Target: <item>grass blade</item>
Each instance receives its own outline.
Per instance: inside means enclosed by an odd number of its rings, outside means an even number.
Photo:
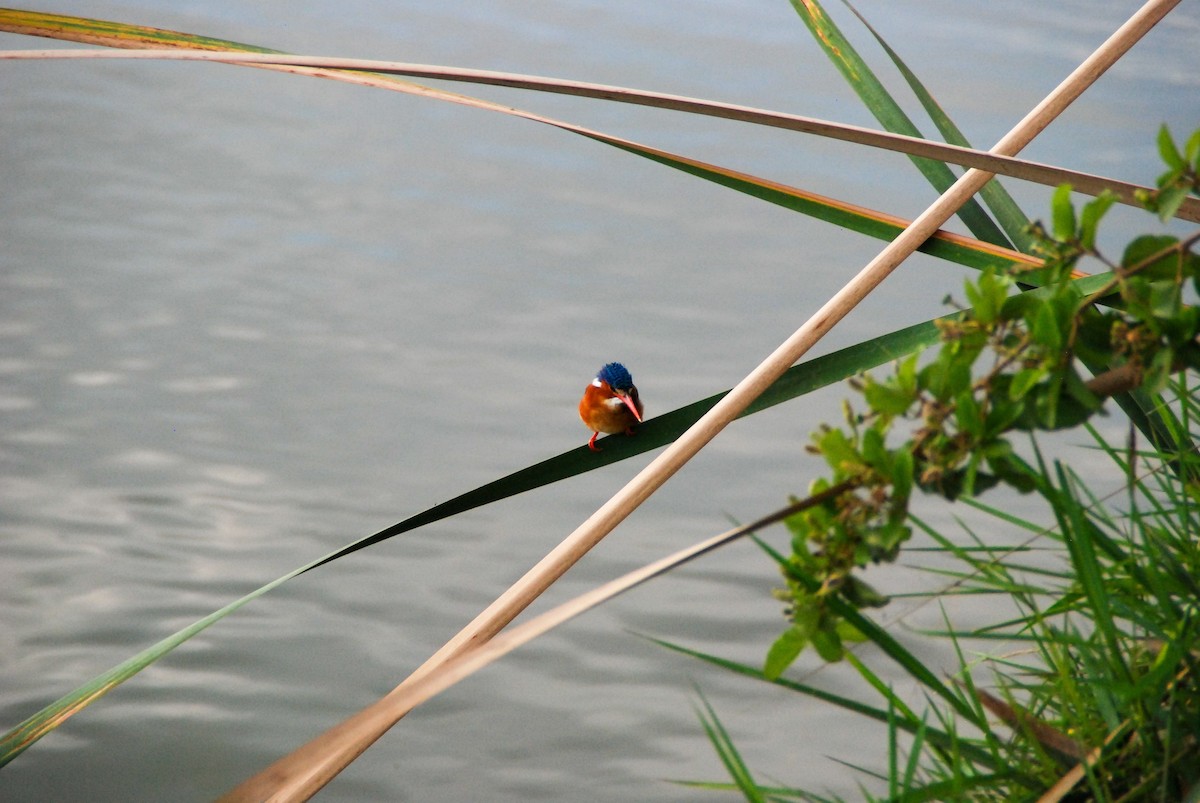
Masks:
[[[894,64],[947,143],[965,147],[972,147],[966,138],[915,74],[879,33],[848,0],[842,1],[872,35]],[[1030,253],[1033,240],[1025,229],[1030,221],[999,182],[993,179],[981,190],[980,195],[1010,240],[1021,252]]]
[[[733,781],[748,801],[764,801],[764,796],[726,730],[711,705],[701,692],[697,689],[704,707],[703,711],[697,709],[696,713],[710,741]]]
[[[776,685],[837,706],[843,709],[866,717],[883,724],[887,724],[888,716],[886,709],[875,707],[841,695],[781,677],[773,679],[767,677],[760,668],[698,651],[667,641],[651,637],[645,638],[665,648],[741,675]],[[948,750],[954,746],[973,761],[984,766],[995,767],[994,759],[989,753],[969,743],[964,743],[944,731],[926,727],[924,739]],[[902,719],[897,721],[897,727],[914,734],[918,720]]]
[[[311,567],[311,565],[294,571],[262,587],[155,644],[115,667],[91,680],[28,718],[5,734],[0,741],[0,768],[9,763],[40,739],[120,684],[203,630],[251,601]]]
[[[607,143],[668,166],[759,199],[880,240],[891,241],[912,222],[893,215],[811,193],[800,189],[644,146],[629,146],[611,139]],[[923,253],[977,269],[992,267],[1002,268],[1016,264],[1032,267],[1041,266],[1041,261],[1008,248],[940,230],[917,249]]]
[[[868,109],[886,130],[916,137],[922,137],[921,132],[886,89],[875,74],[829,17],[817,0],[791,0],[793,6],[831,62],[843,76]],[[973,199],[962,206],[957,214],[975,236],[982,240],[1007,247],[1011,245],[1001,230]],[[914,164],[939,193],[944,193],[958,178],[944,163],[917,157],[911,157]]]
[[[966,703],[938,678],[936,674],[915,655],[901,644],[885,630],[868,617],[864,616],[853,606],[836,595],[829,595],[826,599],[830,609],[856,629],[920,683],[935,694],[947,701],[958,714],[982,730],[986,730],[987,726],[977,715],[974,709]]]
[[[1093,522],[1087,517],[1079,500],[1070,490],[1069,481],[1061,464],[1056,464],[1055,468],[1059,479],[1059,490],[1048,497],[1060,522],[1060,528],[1081,586],[1091,609],[1091,620],[1108,647],[1109,659],[1126,681],[1132,681],[1124,656],[1120,635],[1114,622],[1114,614],[1109,603],[1110,597],[1103,579],[1105,575],[1095,548],[1096,528]]]

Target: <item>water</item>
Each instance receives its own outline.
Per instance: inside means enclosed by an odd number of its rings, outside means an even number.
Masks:
[[[4,728],[171,632],[303,563],[458,493],[585,441],[573,405],[593,371],[612,358],[629,364],[652,416],[734,384],[870,257],[879,246],[576,137],[496,115],[326,82],[213,65],[9,63],[0,68],[0,466],[0,689]],[[752,545],[736,545],[585,616],[417,710],[324,792],[327,800],[694,800],[695,794],[663,779],[724,779],[691,708],[702,688],[760,777],[855,794],[856,778],[826,756],[882,767],[883,734],[835,710],[711,670],[644,641],[643,633],[757,663],[779,628],[775,573]],[[403,536],[287,584],[204,633],[47,737],[0,774],[3,800],[208,799],[390,689],[651,459],[649,455]],[[87,13],[309,53],[445,63],[626,84],[872,125],[785,3],[529,4],[349,3],[303,10],[281,3],[217,9],[149,2],[93,4]],[[1042,5],[1017,0],[976,9],[946,2],[863,7],[980,146],[997,139],[1134,9],[1133,3]],[[815,424],[838,417],[839,389],[738,422],[564,578],[537,610],[779,504],[818,470],[801,448]],[[917,214],[932,197],[903,159],[809,138],[613,105],[482,89],[478,94],[900,214]],[[1029,149],[1032,158],[1144,182],[1160,171],[1151,143],[1162,120],[1182,135],[1200,120],[1196,9],[1183,7]],[[962,272],[924,258],[913,260],[831,336],[820,352],[936,315]],[[1048,189],[1009,185],[1032,215],[1045,209]],[[865,693],[845,672],[821,670],[815,680],[836,691]],[[1137,215],[1117,210],[1108,236],[1114,243],[1144,224]],[[47,47],[42,40],[2,36],[5,48]]]

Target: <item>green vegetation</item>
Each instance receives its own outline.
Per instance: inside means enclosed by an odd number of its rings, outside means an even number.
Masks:
[[[758,669],[665,643],[700,659],[840,706],[885,725],[887,766],[866,760],[863,771],[887,780],[886,800],[1200,800],[1200,697],[1195,678],[1200,652],[1199,460],[1194,449],[1198,405],[1193,374],[1200,366],[1200,311],[1188,303],[1200,288],[1200,235],[1147,234],[1131,241],[1117,260],[1097,251],[1097,227],[1115,199],[1103,193],[1077,210],[1065,184],[1053,196],[1049,226],[1027,222],[995,185],[985,197],[1009,239],[964,216],[980,239],[1009,243],[1044,260],[1039,268],[986,269],[965,285],[965,311],[939,321],[940,345],[901,359],[891,377],[854,380],[863,410],[846,405],[843,424],[815,432],[810,449],[823,457],[831,472],[808,489],[825,500],[789,517],[792,553],[785,556],[762,544],[782,570],[787,587],[779,591],[789,623]],[[937,570],[954,578],[951,587],[929,598],[944,603],[954,594],[1002,596],[1003,619],[966,631],[953,628],[927,636],[951,639],[960,665],[949,680],[864,614],[890,600],[861,576],[869,565],[895,561],[916,529],[959,568]],[[818,5],[796,3],[797,10],[864,101],[888,129],[916,133],[914,127]],[[1037,433],[1083,427],[1128,481],[1120,502],[1096,496],[1066,462],[1046,457]],[[1157,143],[1166,168],[1154,191],[1136,194],[1145,207],[1167,221],[1200,187],[1200,129],[1179,146],[1164,125]],[[1006,548],[973,529],[965,545],[912,515],[909,504],[917,491],[970,505],[990,517],[994,529],[1028,531],[1021,546]],[[875,706],[789,680],[784,672],[809,647],[827,662],[847,661],[881,697]],[[736,784],[702,786],[739,789],[747,799],[828,799],[810,790],[760,786],[707,702],[701,722]],[[846,645],[869,641],[924,688],[927,709],[916,712]],[[1043,501],[1051,523],[1043,526],[977,499],[997,485]],[[1129,443],[1113,446],[1088,421],[1114,397],[1131,418]],[[961,136],[894,51],[881,42],[946,138],[960,143]],[[1023,649],[1006,656],[969,657],[963,642],[969,639],[1017,643]],[[1027,547],[1038,540],[1054,542],[1065,561],[1051,569],[1028,560]],[[922,165],[926,178],[940,188],[946,179]],[[977,686],[982,666],[994,691]]]
[[[831,473],[811,485],[813,494],[840,487],[843,492],[789,518],[793,554],[775,556],[785,575],[788,627],[770,650],[762,670],[726,664],[730,668],[813,695],[781,678],[788,666],[810,645],[825,661],[848,661],[884,698],[876,709],[825,694],[824,698],[887,723],[889,800],[1033,800],[1050,788],[1086,800],[1192,800],[1200,791],[1200,695],[1196,680],[1200,651],[1200,459],[1194,447],[1200,412],[1193,374],[1200,366],[1200,310],[1185,301],[1200,288],[1200,232],[1183,239],[1159,234],[1137,237],[1115,261],[1096,251],[1096,230],[1112,199],[1102,196],[1076,211],[1066,185],[1054,195],[1050,230],[1033,224],[1034,246],[1046,259],[1037,290],[1016,292],[1024,273],[987,271],[964,287],[971,309],[940,323],[941,344],[903,359],[889,378],[856,381],[865,410],[846,408],[845,425],[816,432],[811,448],[827,461]],[[961,663],[950,683],[862,614],[889,601],[860,577],[865,566],[895,560],[916,528],[959,565],[952,592],[1003,595],[1017,615],[967,631],[948,629]],[[1018,527],[1059,546],[1066,566],[1050,569],[1027,563],[1024,548],[1003,549],[976,532],[965,545],[910,515],[909,502],[917,490],[952,501],[963,499],[1004,528]],[[1129,478],[1121,503],[1096,497],[1066,462],[1045,458],[1036,433],[1085,427],[1101,452]],[[1088,423],[1109,396],[1137,390],[1150,396],[1160,433],[1150,448],[1111,445]],[[1147,206],[1159,211],[1199,188],[1200,130],[1179,154],[1165,128],[1159,139],[1170,167]],[[929,691],[930,710],[916,713],[845,647],[847,642],[872,641]],[[1044,527],[983,504],[977,496],[998,485],[1041,498],[1053,522]],[[958,642],[968,639],[1007,640],[1024,646],[1016,656],[983,660],[996,693],[977,686],[979,667]],[[737,756],[710,712],[705,726],[727,765]],[[820,799],[809,792],[754,788],[748,799],[777,795]],[[1079,280],[1072,274],[1082,261],[1099,263],[1104,272]],[[895,758],[900,732],[910,735],[903,767]],[[1079,366],[1083,363],[1110,366],[1086,381]],[[733,775],[744,792],[750,775],[743,763]],[[910,425],[908,437],[896,444],[901,423]]]

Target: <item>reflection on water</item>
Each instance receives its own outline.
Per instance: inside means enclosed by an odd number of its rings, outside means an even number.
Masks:
[[[587,440],[573,405],[597,366],[615,358],[632,367],[651,416],[733,384],[869,257],[876,246],[556,131],[411,99],[252,71],[197,65],[9,65],[0,69],[0,239],[0,548],[0,666],[5,727],[155,641],[285,572],[445,498]],[[392,687],[650,459],[646,457],[404,536],[289,583],[201,635],[38,744],[0,776],[4,799],[199,799],[210,797]],[[762,776],[856,793],[844,770],[824,755],[879,766],[883,737],[831,709],[792,699],[674,656],[632,634],[647,633],[756,663],[777,631],[774,572],[755,548],[742,544],[589,614],[416,712],[327,790],[327,799],[694,799],[663,779],[724,777],[690,709],[699,684]],[[400,58],[613,81],[868,123],[785,5],[655,5],[456,8],[413,2],[249,16],[231,8],[196,17],[166,2],[91,8],[90,13],[317,53]],[[1052,18],[1016,0],[986,13],[943,3],[873,11],[886,36],[933,38],[902,47],[982,142],[1005,131],[1127,12],[1115,6]],[[806,485],[816,468],[800,447],[815,424],[837,416],[838,391],[741,421],[568,575],[550,597],[556,601],[769,508]],[[911,215],[929,199],[904,161],[806,139],[612,106],[479,91],[742,169]],[[1182,132],[1195,122],[1198,70],[1159,73],[1139,50],[1036,146],[1037,158],[1142,181],[1157,172],[1150,143],[1161,118]],[[958,274],[927,259],[897,277],[831,337],[839,345],[935,315]],[[1146,46],[1156,65],[1194,63],[1188,8]],[[864,693],[843,673],[822,669],[816,679],[834,691]],[[1014,188],[1036,215],[1046,190]],[[4,36],[4,47],[39,47],[39,42]],[[1141,224],[1115,211],[1114,232]]]

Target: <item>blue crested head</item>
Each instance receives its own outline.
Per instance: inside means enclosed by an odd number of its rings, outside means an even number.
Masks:
[[[620,363],[612,362],[603,366],[597,374],[597,378],[605,382],[611,387],[618,390],[628,390],[633,387],[633,380],[628,370]]]

